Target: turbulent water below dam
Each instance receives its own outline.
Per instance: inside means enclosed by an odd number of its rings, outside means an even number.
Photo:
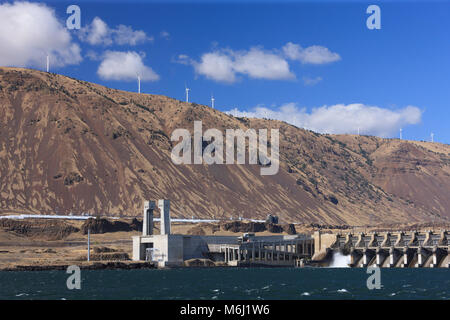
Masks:
[[[450,299],[450,269],[381,269],[381,289],[368,290],[366,283],[369,276],[365,269],[355,268],[183,268],[162,270],[153,269],[141,270],[81,270],[81,290],[69,290],[65,284],[70,275],[63,271],[0,272],[0,299],[241,299],[416,299]]]

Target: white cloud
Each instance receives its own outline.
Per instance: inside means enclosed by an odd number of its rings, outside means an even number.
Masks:
[[[115,40],[118,45],[134,45],[132,46],[148,41],[153,41],[153,37],[148,37],[144,31],[140,30],[138,30],[134,31],[130,26],[120,25],[114,30],[113,29],[113,33],[115,36]]]
[[[248,51],[234,53],[235,59],[234,69],[240,73],[246,74],[252,78],[261,79],[290,79],[295,78],[295,75],[290,71],[288,62],[278,55],[270,52],[266,52],[259,48],[252,48]]]
[[[40,4],[27,2],[14,2],[13,4],[5,3],[0,5],[0,65],[7,66],[30,67],[44,67],[46,63],[46,56],[49,55],[51,66],[59,67],[71,64],[77,64],[82,60],[80,47],[72,41],[70,34],[65,27],[56,17],[54,10],[48,7],[44,4]]]
[[[302,76],[303,83],[308,86],[313,86],[317,84],[324,79],[321,79],[323,78],[319,76],[317,77],[312,77],[304,76],[303,78]]]
[[[289,42],[280,49],[269,50],[265,50],[260,47],[253,47],[248,50],[234,51],[230,49],[217,49],[211,52],[204,53],[201,57],[199,61],[194,60],[185,55],[180,55],[177,61],[179,63],[192,65],[197,73],[215,81],[232,83],[236,81],[239,75],[244,75],[254,79],[284,80],[297,78],[291,70],[287,60],[298,60],[305,64],[322,64],[334,62],[341,59],[339,54],[331,52],[328,48],[320,46],[311,46],[303,49],[300,45]],[[318,83],[321,79],[316,78],[314,82]]]
[[[295,78],[295,76],[290,70],[288,62],[282,57],[274,51],[266,51],[258,47],[254,47],[249,50],[235,51],[228,49],[217,50],[203,54],[199,61],[192,60],[186,55],[179,55],[177,63],[188,64],[193,65],[196,73],[204,76],[215,81],[232,83],[236,81],[238,75],[245,75],[254,79],[259,79],[282,80]]]
[[[120,80],[129,81],[136,80],[138,74],[140,76],[142,81],[155,81],[159,80],[159,75],[154,72],[150,67],[144,65],[141,55],[133,51],[124,52],[114,51],[107,51],[104,55],[99,67],[97,73],[102,79],[109,80]]]
[[[193,62],[194,67],[197,74],[203,75],[210,79],[221,82],[227,82],[231,83],[236,81],[236,70],[235,70],[233,58],[225,54],[218,52],[211,53],[207,53],[202,55],[200,62]]]
[[[79,31],[79,35],[80,39],[87,42],[92,45],[104,44],[105,45],[110,45],[113,43],[110,30],[108,26],[104,21],[97,17],[95,17],[91,23],[91,24],[84,27]]]
[[[79,35],[80,40],[85,41],[92,45],[103,45],[108,46],[113,44],[122,45],[132,45],[132,46],[149,41],[153,41],[153,37],[148,37],[144,31],[140,30],[133,30],[131,26],[119,25],[114,29],[110,28],[101,18],[95,17],[91,23],[80,30]]]
[[[375,106],[370,106],[362,104],[352,104],[346,105],[340,104],[315,108],[309,113],[304,108],[300,108],[294,103],[288,103],[274,110],[262,106],[258,106],[248,111],[241,111],[236,108],[226,112],[238,117],[262,118],[277,119],[294,125],[300,127],[322,133],[341,134],[355,134],[359,127],[361,134],[374,135],[376,136],[387,137],[397,134],[398,130],[407,125],[418,124],[421,120],[422,111],[418,108],[414,106],[408,106],[399,110],[391,110]]]
[[[170,33],[166,31],[161,31],[160,33],[160,37],[166,39],[166,40],[170,38]]]
[[[100,54],[93,50],[88,50],[86,54],[84,55],[89,59],[94,61],[98,61],[102,60],[102,56]]]
[[[179,63],[181,64],[188,65],[192,63],[192,61],[188,56],[184,54],[180,54],[176,59],[173,59],[173,62]]]
[[[282,49],[284,53],[287,58],[293,60],[297,60],[305,64],[324,64],[339,61],[341,58],[339,54],[331,52],[328,48],[322,46],[314,45],[303,49],[300,45],[289,42]]]

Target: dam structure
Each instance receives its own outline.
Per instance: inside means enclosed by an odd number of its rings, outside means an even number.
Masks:
[[[290,235],[259,236],[249,233],[240,236],[213,236],[172,234],[170,224],[170,200],[159,200],[157,204],[155,201],[144,201],[144,214],[142,235],[132,237],[133,243],[132,261],[152,261],[160,267],[172,267],[183,266],[186,260],[195,259],[208,259],[230,266],[267,266],[290,267],[298,265],[302,259],[310,259],[314,253],[314,238],[305,234]],[[161,234],[153,234],[153,222],[154,212],[158,206],[160,211],[161,221]]]
[[[314,236],[316,240],[318,250],[333,251],[339,251],[344,253],[350,255],[350,267],[367,267],[374,266],[386,268],[450,268],[450,233],[446,230],[439,232],[428,231],[420,232],[416,231],[400,232],[381,232],[363,233],[355,234],[351,233],[345,234],[324,234],[316,233]]]
[[[176,234],[171,233],[170,200],[158,200],[158,202],[152,201],[144,201],[144,214],[142,235],[132,237],[133,242],[132,261],[152,261],[160,267],[171,267],[184,266],[186,260],[197,259],[207,259],[228,266],[266,266],[270,267],[325,266],[329,265],[334,252],[339,252],[350,257],[349,267],[367,267],[374,266],[386,268],[450,268],[450,233],[446,230],[439,232],[428,231],[424,232],[412,231],[357,233],[324,233],[317,231],[312,235],[303,234],[289,235],[257,236],[252,233],[245,233],[241,236],[192,235]],[[160,212],[161,234],[154,234],[153,229],[154,211],[158,208]]]

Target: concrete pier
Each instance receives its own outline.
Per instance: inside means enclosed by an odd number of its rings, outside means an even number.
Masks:
[[[350,266],[356,267],[358,266],[358,262],[362,259],[362,252],[359,250],[354,249],[356,248],[351,248],[350,255]]]
[[[416,269],[417,268],[423,267],[431,254],[431,251],[426,249],[422,247],[419,247],[417,250],[417,261],[415,265]]]
[[[401,257],[401,255],[400,251],[393,246],[389,249],[389,262],[388,267],[392,268],[397,266]]]
[[[382,267],[389,256],[389,251],[385,249],[378,247],[377,246],[376,253],[376,257],[375,266],[380,267]]]
[[[375,255],[375,254],[374,250],[368,249],[369,248],[364,248],[362,252],[363,252],[362,260],[360,266],[361,267],[368,267],[370,263]]]
[[[402,268],[406,268],[411,264],[411,260],[412,260],[415,254],[414,250],[408,247],[404,247],[403,250],[403,261],[401,265]],[[408,242],[410,241],[409,239]]]
[[[432,260],[429,267],[431,268],[435,268],[439,266],[442,261],[445,257],[445,251],[436,246],[433,248],[432,255]]]

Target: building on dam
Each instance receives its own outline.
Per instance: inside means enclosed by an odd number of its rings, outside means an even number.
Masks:
[[[186,260],[198,258],[206,258],[216,261],[220,261],[231,266],[293,266],[303,258],[310,258],[314,253],[314,240],[311,236],[303,235],[254,236],[253,234],[245,234],[241,237],[235,236],[215,236],[193,235],[172,234],[170,218],[170,200],[159,200],[157,205],[155,201],[144,201],[143,235],[133,237],[133,252],[132,259],[136,261],[144,260],[157,262],[159,267],[176,266],[182,266]],[[159,208],[161,219],[160,234],[153,234],[153,220],[156,204]]]

